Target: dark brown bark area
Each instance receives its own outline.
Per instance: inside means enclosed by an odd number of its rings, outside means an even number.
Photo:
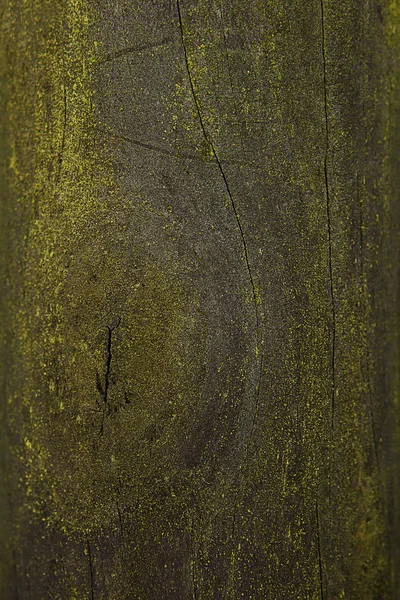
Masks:
[[[1,598],[22,600],[53,599],[319,599],[380,600],[400,598],[398,292],[399,178],[399,10],[392,1],[209,1],[6,0],[1,7],[1,95],[2,340],[2,466]]]

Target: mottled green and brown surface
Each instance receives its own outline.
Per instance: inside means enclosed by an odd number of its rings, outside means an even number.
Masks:
[[[4,600],[238,600],[396,600],[400,598],[400,390],[398,360],[400,185],[399,110],[400,6],[397,0],[178,0],[2,0],[0,6],[1,327],[2,331],[0,597]]]

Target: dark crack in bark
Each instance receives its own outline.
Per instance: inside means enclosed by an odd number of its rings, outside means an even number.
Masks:
[[[318,558],[319,584],[320,582],[320,596],[321,600],[324,600],[323,577],[323,568],[321,548],[320,535],[319,512],[318,499],[316,499],[316,534],[317,538]]]
[[[123,48],[120,50],[107,54],[104,59],[99,60],[98,64],[103,64],[107,62],[110,62],[119,58],[127,56],[131,54],[139,53],[144,51],[157,49],[165,46],[172,41],[167,38],[156,43],[152,43],[139,46],[132,46]]]
[[[62,132],[60,149],[58,159],[58,164],[59,162],[58,169],[57,180],[59,181],[61,176],[61,172],[64,155],[65,147],[66,134],[67,118],[67,90],[64,82],[63,84],[63,113]]]
[[[226,60],[230,85],[233,101],[236,121],[239,126],[239,134],[241,145],[243,155],[244,153],[244,145],[243,141],[240,127],[241,123],[238,112],[236,98],[235,98],[233,82],[230,63],[226,37],[223,20],[223,5],[222,0],[220,4],[221,16],[221,26],[223,37],[225,53]]]
[[[195,90],[188,59],[188,54],[185,42],[182,18],[179,0],[177,0],[178,17],[181,35],[181,39],[184,53],[189,82],[199,121],[204,138],[211,152],[214,157],[225,186],[240,234],[246,266],[250,282],[255,311],[256,328],[258,343],[260,340],[260,323],[258,305],[259,303],[254,279],[250,265],[249,254],[246,241],[236,205],[220,160],[213,142],[206,131],[199,103]],[[262,355],[261,353],[259,363],[261,372]],[[258,411],[257,403],[254,411]],[[262,348],[257,349],[262,352]],[[252,427],[251,432],[255,429]]]
[[[332,381],[331,402],[331,427],[334,428],[335,408],[336,379],[335,368],[336,342],[336,322],[335,303],[333,279],[332,254],[332,238],[331,211],[330,190],[328,172],[329,138],[329,126],[327,96],[327,71],[326,48],[325,20],[324,5],[324,0],[321,0],[321,24],[322,46],[323,78],[324,102],[325,136],[324,169],[324,177],[326,201],[328,237],[328,256],[332,315],[332,341],[331,364]]]
[[[115,132],[108,130],[106,133],[115,138],[123,141],[129,144],[136,146],[164,155],[180,160],[186,159],[200,162],[204,163],[204,160],[192,155],[185,154],[181,153],[177,154],[168,150],[152,144],[131,138]],[[216,160],[210,160],[209,163],[214,163]]]
[[[89,562],[90,584],[90,600],[94,600],[94,571],[92,555],[90,543],[88,536],[86,536],[87,548],[88,558]]]
[[[193,517],[190,520],[190,533],[191,537],[190,552],[190,558],[189,556],[190,564],[190,573],[192,588],[192,592],[193,600],[197,600],[198,598],[197,588],[196,573],[196,554],[193,550],[194,544],[193,521]]]
[[[369,330],[367,319],[368,296],[365,278],[366,276],[364,262],[364,235],[363,231],[365,226],[363,220],[363,213],[359,189],[359,177],[357,173],[356,181],[359,210],[359,216],[360,220],[359,225],[360,261],[361,280],[362,288],[362,296],[363,314],[366,321],[366,330]],[[377,441],[373,403],[372,385],[370,371],[370,360],[371,360],[369,348],[367,340],[365,340],[365,353],[366,379],[368,394],[368,407],[370,415],[371,428],[376,464],[379,469],[379,462]]]
[[[113,332],[120,326],[121,320],[119,317],[117,324],[114,326],[106,326],[108,332],[107,341],[107,350],[106,371],[105,376],[104,395],[103,399],[105,407],[109,415],[112,410],[111,404],[110,406],[108,395],[110,383],[110,376],[112,357],[112,338]]]
[[[253,416],[250,430],[243,454],[243,458],[239,467],[239,473],[241,473],[244,465],[248,459],[249,450],[259,412],[260,400],[260,393],[264,358],[259,309],[258,307],[259,303],[255,282],[250,264],[248,248],[239,214],[223,168],[214,144],[207,132],[204,122],[198,98],[195,89],[189,64],[188,53],[185,42],[181,10],[179,0],[177,0],[178,17],[182,44],[188,78],[198,118],[203,135],[211,154],[214,158],[226,189],[240,234],[246,266],[250,282],[253,300],[256,325],[258,368],[258,379],[255,391],[255,400]],[[237,486],[232,514],[232,530],[231,537],[234,545],[237,521],[236,517],[241,491],[241,486]]]
[[[124,546],[124,536],[123,523],[121,511],[118,500],[116,502],[117,513],[118,515],[119,527],[120,531],[121,541],[122,546]]]

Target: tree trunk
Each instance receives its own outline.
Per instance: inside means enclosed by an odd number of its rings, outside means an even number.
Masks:
[[[22,600],[317,599],[380,600],[400,598],[400,428],[398,248],[400,213],[399,122],[400,12],[397,0],[114,0],[3,0],[1,7],[1,99],[2,375],[1,598]]]

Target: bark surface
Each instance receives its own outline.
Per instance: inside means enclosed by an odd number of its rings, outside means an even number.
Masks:
[[[0,41],[1,306],[2,347],[0,593],[1,599],[264,600],[396,600],[400,598],[400,437],[399,326],[400,133],[399,129],[400,9],[397,0],[89,0],[2,0]]]

